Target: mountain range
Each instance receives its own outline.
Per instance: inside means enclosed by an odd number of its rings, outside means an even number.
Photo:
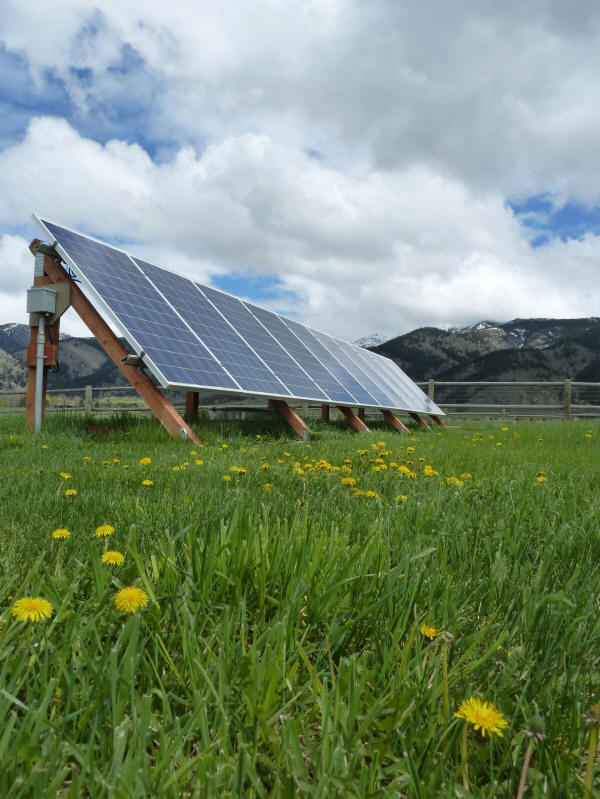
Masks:
[[[568,379],[600,383],[600,317],[577,319],[517,319],[504,323],[485,321],[467,327],[445,330],[433,327],[423,327],[386,341],[376,333],[356,343],[392,359],[416,382],[430,379],[454,381],[552,381]],[[60,370],[49,372],[48,388],[119,385],[127,383],[94,338],[79,338],[62,335],[59,356]],[[29,337],[28,325],[11,323],[0,325],[0,390],[25,387],[27,374],[25,358]]]

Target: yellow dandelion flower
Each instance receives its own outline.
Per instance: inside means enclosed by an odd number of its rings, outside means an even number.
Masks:
[[[261,469],[266,470],[270,469],[270,464],[268,463],[264,463],[262,464],[261,465]]]
[[[509,726],[501,711],[489,702],[481,700],[475,697],[471,697],[462,701],[458,711],[454,713],[455,717],[464,719],[474,726],[475,730],[480,730],[483,738],[489,732],[503,737],[503,730]]]
[[[396,500],[400,502],[404,502],[407,500],[407,496],[405,495],[397,495],[396,498]]]
[[[70,538],[70,533],[67,529],[63,528],[59,528],[52,532],[52,538],[58,540],[64,540]]]
[[[108,524],[104,524],[97,527],[95,531],[95,536],[98,538],[105,538],[114,534],[115,529],[112,525]]]
[[[123,564],[124,560],[123,554],[118,551],[109,550],[102,554],[101,558],[101,562],[106,564],[110,566],[119,566]]]
[[[145,607],[148,603],[148,595],[141,588],[134,586],[129,586],[118,591],[114,598],[115,605],[118,611],[125,613],[132,614],[136,612],[139,608]]]
[[[537,439],[538,443],[542,443],[543,441],[543,437],[542,439],[541,437]]]
[[[341,480],[341,484],[344,485],[351,486],[355,485],[357,481],[356,478],[350,477],[342,477]]]
[[[196,450],[192,450],[191,452],[190,450],[190,454],[191,456],[195,456],[197,455],[197,451]]]
[[[261,439],[261,435],[260,434],[256,434],[256,439]]]
[[[153,481],[148,479],[146,479],[142,481],[142,485],[147,486],[151,486],[153,485]]]
[[[263,489],[264,491],[269,492],[272,490],[272,484],[270,483],[267,483],[263,484]]]
[[[174,471],[180,471],[181,469],[181,467],[177,465],[176,465],[172,467],[173,472]]]
[[[43,449],[47,449],[48,447],[48,445],[44,444],[42,444],[41,447]]]
[[[232,475],[226,474],[222,476],[222,479],[227,482],[232,480],[231,476]]]
[[[11,610],[11,615],[15,617],[18,621],[36,622],[45,620],[51,616],[53,612],[53,608],[50,602],[42,597],[23,597],[15,602]]]
[[[108,466],[110,462],[107,460],[103,460],[101,463],[102,466]]]
[[[370,498],[377,498],[379,497],[379,493],[373,490],[368,490],[364,495]]]
[[[441,631],[434,627],[429,625],[424,624],[420,626],[420,631],[422,635],[430,640],[433,640],[441,634]]]
[[[503,427],[502,426],[501,431],[505,432],[509,430],[509,428],[507,427]]]
[[[86,455],[87,456],[83,456],[83,460],[87,462],[91,461],[91,457]]]
[[[70,497],[70,496],[74,496],[78,493],[76,489],[67,489],[65,492],[65,496]]]
[[[151,462],[151,458],[149,457],[144,457],[139,460],[140,465],[145,466],[149,465]]]
[[[120,463],[120,459],[116,458],[113,458],[113,463],[117,464]]]
[[[541,474],[539,475],[538,475],[536,479],[536,483],[542,483],[547,481],[547,479],[545,475]]]
[[[204,461],[200,459],[195,459],[195,465],[200,466],[204,465]]]
[[[60,477],[64,480],[70,479],[73,476],[69,473],[65,472],[60,472]]]

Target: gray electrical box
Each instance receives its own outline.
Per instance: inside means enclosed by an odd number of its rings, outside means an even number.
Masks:
[[[43,287],[37,287],[27,290],[27,312],[30,313],[54,314],[56,309],[56,293],[54,289]]]

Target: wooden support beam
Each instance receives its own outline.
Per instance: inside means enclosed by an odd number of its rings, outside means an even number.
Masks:
[[[400,432],[404,433],[408,433],[409,431],[402,421],[390,410],[381,410],[382,414],[385,420],[388,422]]]
[[[292,428],[297,435],[303,440],[307,438],[310,432],[309,428],[301,418],[284,400],[271,399],[267,402],[269,408],[279,413],[282,417]]]
[[[331,421],[330,420],[330,406],[326,404],[322,404],[321,407],[321,417],[322,421],[327,422]]]
[[[364,422],[365,422],[365,408],[363,407],[358,407],[357,411],[357,415],[360,420]]]
[[[158,388],[143,373],[133,366],[124,366],[121,362],[121,358],[129,354],[126,348],[84,295],[76,283],[54,259],[45,254],[44,261],[44,272],[55,284],[66,283],[71,286],[71,305],[124,376],[135,389],[164,427],[173,435],[184,436],[196,444],[200,443],[196,435]],[[35,246],[35,239],[30,248]]]
[[[366,424],[347,406],[337,406],[339,410],[347,419],[354,428],[359,432],[370,432],[370,430]]]
[[[419,426],[424,428],[429,429],[429,426],[417,413],[413,412],[409,412],[409,414],[417,424]]]
[[[193,421],[197,420],[199,408],[199,392],[195,391],[186,391],[186,405],[184,418],[188,421]]]
[[[433,415],[430,414],[430,418],[439,426],[444,427],[446,426],[442,420],[437,416]]]

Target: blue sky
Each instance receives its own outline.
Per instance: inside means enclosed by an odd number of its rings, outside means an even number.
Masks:
[[[0,175],[0,255],[9,266],[0,273],[0,323],[23,319],[24,294],[32,273],[25,245],[37,232],[29,216],[34,211],[232,293],[252,299],[347,339],[375,332],[392,336],[421,325],[460,326],[484,319],[597,315],[600,292],[596,278],[600,236],[600,197],[596,158],[600,9],[586,3],[548,5],[541,14],[515,4],[473,7],[469,2],[420,7],[383,0],[367,4],[354,0],[258,0],[187,3],[173,0],[167,8],[150,7],[141,0],[106,0],[100,11],[81,0],[61,0],[49,7],[36,0],[6,0],[0,12]],[[81,333],[76,319],[64,323]]]

